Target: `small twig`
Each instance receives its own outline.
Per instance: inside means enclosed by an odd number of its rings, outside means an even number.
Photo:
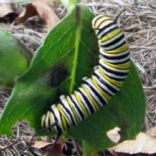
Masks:
[[[0,148],[0,152],[1,152],[7,149],[12,147],[19,142],[19,139],[15,141],[6,147],[5,147],[1,149]]]

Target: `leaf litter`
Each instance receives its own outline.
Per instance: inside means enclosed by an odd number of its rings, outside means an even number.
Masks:
[[[45,1],[40,0],[36,0],[31,3],[26,5],[24,9],[21,13],[16,19],[16,23],[20,23],[24,22],[29,18],[37,15],[41,18],[45,20],[46,26],[48,29],[49,30],[53,27],[59,22],[59,18],[58,17],[55,13],[56,3],[54,0],[43,0]]]
[[[82,2],[86,4],[95,14],[101,13],[106,14],[114,18],[114,14],[118,13],[124,9],[126,10],[120,17],[118,21],[124,32],[130,45],[131,54],[131,58],[134,62],[138,70],[140,77],[142,81],[144,90],[146,95],[147,105],[146,116],[144,125],[143,132],[147,132],[147,134],[143,133],[144,136],[148,135],[147,138],[153,142],[155,141],[156,128],[153,128],[156,123],[156,71],[156,55],[155,51],[156,47],[156,8],[156,4],[155,0],[136,0],[132,1],[128,0],[121,0],[116,2],[112,0],[105,0],[105,4],[102,0],[95,1],[97,0],[88,1],[90,0],[83,0]],[[0,26],[5,30],[10,32],[24,44],[25,44],[32,53],[35,53],[36,49],[41,45],[48,30],[38,17],[35,17],[30,20],[26,21],[25,24],[21,23],[16,26],[14,22],[10,23],[0,23]],[[13,129],[14,131],[14,139],[6,136],[0,136],[0,149],[2,149],[9,145],[14,141],[19,140],[16,144],[0,153],[5,156],[14,155],[20,156],[25,154],[34,155],[43,155],[46,153],[43,150],[31,147],[30,143],[30,139],[34,134],[33,130],[25,121],[21,121],[16,124]],[[1,113],[9,96],[11,91],[4,89],[0,89],[0,113]],[[131,153],[135,153],[136,156],[140,154],[133,151],[132,150],[127,152],[125,149],[121,148],[120,152],[116,149],[110,149],[115,152],[111,154],[115,155],[113,156],[132,155]],[[57,5],[57,16],[62,17],[66,14],[66,9],[61,6],[62,5]],[[36,140],[46,142],[52,142],[50,137],[37,137]],[[80,143],[73,143],[74,148],[81,149],[81,148]],[[150,152],[147,152],[140,155],[150,155]],[[140,141],[138,148],[140,147],[140,143],[143,147],[143,145]],[[80,155],[81,151],[80,149],[77,155]],[[150,132],[150,131],[151,128],[155,129]],[[28,4],[23,4],[24,7]],[[142,140],[145,137],[141,137]],[[137,152],[143,152],[142,150]]]

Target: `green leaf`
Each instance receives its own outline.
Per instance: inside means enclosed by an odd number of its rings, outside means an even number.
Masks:
[[[88,142],[84,141],[82,141],[83,149],[83,156],[99,156],[98,152],[100,151],[96,150],[97,149],[91,146],[90,145]]]
[[[115,95],[111,101],[98,112],[92,115],[85,120],[81,122],[78,126],[72,128],[67,131],[67,136],[69,137],[71,136],[80,140],[84,140],[90,144],[91,148],[92,146],[95,151],[95,148],[101,150],[102,150],[114,145],[114,143],[108,138],[106,133],[110,130],[114,129],[115,127],[119,127],[121,130],[120,135],[121,133],[121,141],[134,138],[136,134],[137,134],[141,131],[143,124],[144,120],[146,103],[145,102],[145,96],[143,91],[141,82],[138,76],[138,74],[132,62],[131,61],[131,65],[129,73],[127,77],[121,90]]]
[[[0,30],[0,76],[0,86],[5,87],[11,87],[14,85],[16,78],[25,72],[29,66],[29,65],[31,58],[31,53],[17,40],[14,36],[7,32],[1,29]]]
[[[81,84],[82,77],[91,75],[93,68],[98,62],[98,50],[97,41],[94,33],[91,28],[91,21],[94,15],[85,7],[80,7],[78,8],[74,8],[70,14],[64,19],[49,33],[42,46],[38,50],[32,61],[31,65],[25,74],[19,78],[13,90],[10,98],[0,120],[0,134],[11,134],[11,127],[19,120],[24,119],[30,122],[31,126],[40,129],[40,118],[43,113],[45,113],[51,104],[58,101],[58,92],[65,94],[69,94],[77,87]]]

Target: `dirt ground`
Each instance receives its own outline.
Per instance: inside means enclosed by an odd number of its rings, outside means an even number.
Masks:
[[[156,45],[156,0],[118,0],[118,3],[116,3],[112,0],[96,0],[88,1],[86,0],[85,2],[88,7],[96,14],[100,13],[105,14],[114,18],[114,14],[118,13],[124,9],[127,9],[121,16],[118,22],[120,26],[123,30],[127,38],[128,42],[130,46],[131,58],[135,64],[139,73],[143,86],[146,95],[147,107],[144,132],[153,127],[154,127],[156,123],[156,86],[156,51],[155,53]],[[40,46],[44,39],[46,35],[47,31],[43,23],[41,23],[39,18],[36,17],[26,22],[18,25],[13,24],[15,22],[9,23],[5,23],[1,22],[0,27],[11,33],[23,43],[33,53],[35,53],[36,49]],[[28,142],[29,138],[31,138],[34,133],[33,131],[26,122],[22,121],[17,123],[13,128],[14,132],[14,139],[6,136],[0,136],[0,148],[3,148],[11,144],[19,138],[20,138],[19,142],[4,151],[0,156],[35,156],[33,155],[40,156],[45,154],[42,150],[38,150],[31,148]],[[11,91],[1,88],[0,91],[0,113],[2,112],[6,102],[8,99]],[[62,6],[58,5],[58,15],[61,16],[65,14],[65,10]],[[51,138],[45,137],[41,137],[38,139],[46,141],[51,141]],[[74,148],[78,144],[72,141]]]

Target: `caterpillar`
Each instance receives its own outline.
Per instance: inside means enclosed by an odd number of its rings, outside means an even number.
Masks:
[[[92,27],[97,37],[99,46],[99,58],[98,65],[94,67],[93,73],[90,78],[86,77],[83,78],[81,86],[76,89],[72,94],[66,96],[62,94],[58,103],[52,105],[47,113],[42,116],[41,121],[41,126],[51,131],[55,131],[59,136],[65,131],[81,122],[81,121],[85,119],[92,114],[97,112],[102,107],[109,102],[114,95],[120,90],[128,73],[130,65],[130,60],[129,47],[124,35],[121,29],[117,25],[115,20],[113,20],[109,17],[101,15],[97,15],[99,16],[94,17],[92,21]]]

